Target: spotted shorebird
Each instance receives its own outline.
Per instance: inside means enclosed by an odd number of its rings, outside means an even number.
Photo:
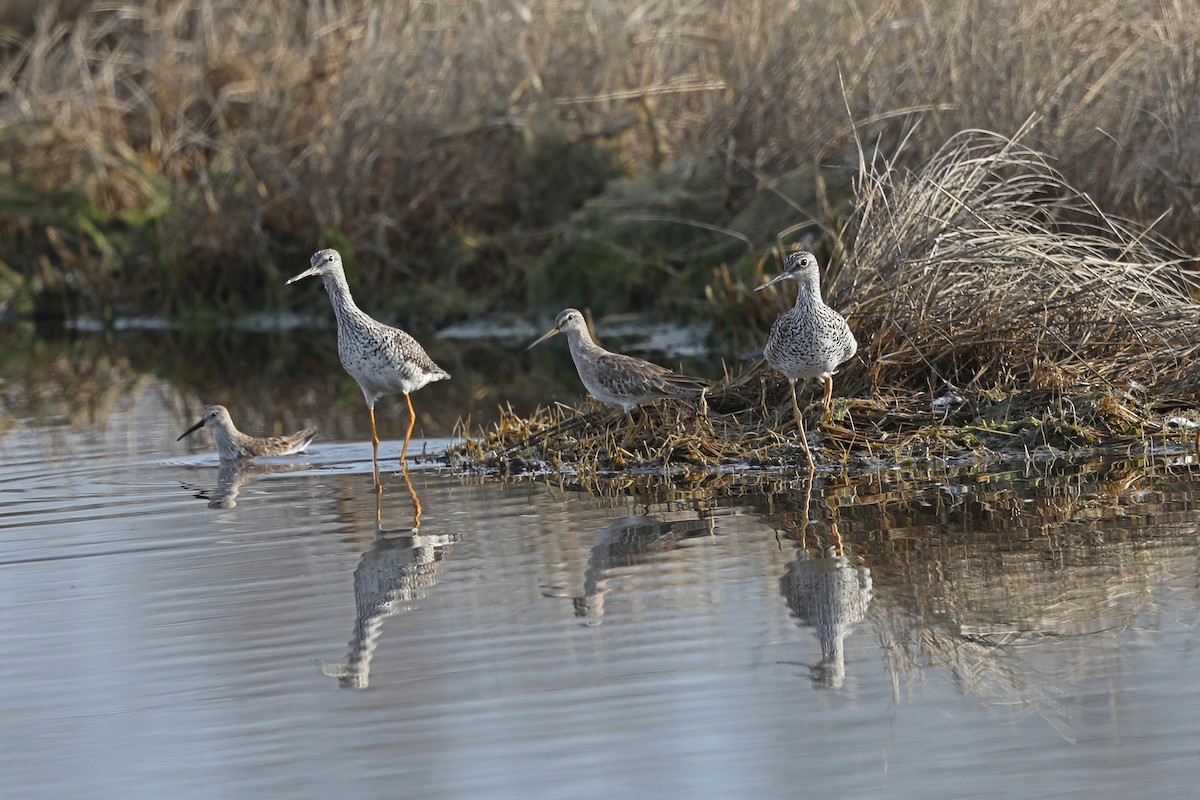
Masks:
[[[221,461],[236,461],[262,456],[280,456],[303,452],[315,437],[317,428],[308,428],[286,436],[272,437],[254,437],[237,430],[227,409],[221,405],[210,405],[205,408],[200,420],[178,437],[177,442],[202,427],[210,428]]]
[[[400,459],[401,465],[405,466],[407,450],[415,423],[415,414],[410,394],[435,381],[449,379],[450,375],[435,363],[417,341],[405,331],[384,324],[372,318],[357,307],[348,288],[340,255],[335,249],[324,249],[312,254],[309,269],[288,280],[287,285],[310,276],[321,275],[335,313],[338,336],[338,354],[343,367],[358,383],[364,395],[370,414],[376,486],[380,486],[378,470],[378,439],[374,408],[376,401],[385,394],[404,393],[408,407],[409,421]]]
[[[789,381],[793,408],[801,442],[806,454],[810,470],[815,470],[815,464],[809,447],[796,393],[796,382],[802,379],[819,378],[824,381],[824,408],[828,412],[832,395],[833,375],[837,367],[854,356],[857,351],[857,342],[844,318],[822,301],[818,261],[811,252],[798,251],[790,254],[784,262],[784,272],[754,290],[759,291],[786,279],[794,279],[800,285],[794,307],[781,315],[773,325],[763,351],[764,356],[768,363]]]
[[[582,383],[591,395],[604,403],[622,408],[632,424],[631,412],[639,405],[663,397],[679,398],[700,395],[707,389],[707,382],[701,379],[684,375],[636,357],[611,352],[596,344],[591,337],[582,314],[576,309],[568,308],[558,314],[554,327],[526,348],[530,349],[561,332],[567,335],[571,355]]]

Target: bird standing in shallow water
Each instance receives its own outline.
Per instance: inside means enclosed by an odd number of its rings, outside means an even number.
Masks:
[[[755,289],[759,291],[788,278],[798,281],[799,289],[795,305],[776,320],[769,334],[763,353],[768,363],[787,378],[790,384],[793,409],[801,440],[811,470],[815,470],[815,464],[810,450],[797,400],[795,383],[800,379],[821,378],[825,383],[823,403],[827,413],[830,406],[835,368],[857,353],[857,342],[844,318],[822,301],[818,261],[811,252],[798,251],[790,254],[785,261],[783,273]]]
[[[701,395],[707,388],[707,381],[678,373],[639,358],[608,351],[594,342],[582,315],[577,309],[567,308],[557,315],[554,327],[526,348],[530,349],[561,332],[567,335],[570,351],[580,379],[589,393],[602,402],[622,408],[630,420],[632,410],[643,403],[662,397],[683,397]]]
[[[219,405],[210,405],[204,409],[201,419],[177,438],[177,442],[202,427],[207,427],[211,430],[221,461],[233,461],[263,456],[280,456],[303,452],[315,437],[317,430],[314,426],[286,436],[257,438],[243,433],[236,428],[226,407]]]
[[[381,323],[360,310],[354,302],[347,284],[340,254],[334,249],[325,249],[312,254],[310,268],[287,281],[289,285],[306,277],[320,275],[331,300],[337,323],[339,358],[344,368],[358,383],[364,395],[370,414],[376,487],[380,486],[378,471],[378,439],[374,408],[376,400],[385,394],[404,393],[410,415],[400,461],[405,466],[407,449],[415,423],[415,415],[410,394],[435,381],[449,379],[450,375],[436,364],[414,338],[402,330]]]

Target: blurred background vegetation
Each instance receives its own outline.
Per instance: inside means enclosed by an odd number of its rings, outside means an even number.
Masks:
[[[10,0],[0,12],[0,305],[14,315],[161,315],[181,319],[328,302],[317,291],[284,293],[283,284],[320,245],[343,249],[356,293],[373,312],[431,325],[513,308],[538,316],[575,304],[600,312],[654,310],[682,319],[705,317],[774,265],[770,248],[803,241],[827,259],[844,259],[860,166],[878,153],[898,175],[927,161],[958,131],[976,128],[1012,135],[1036,117],[1022,143],[1052,157],[1055,171],[1098,208],[1148,227],[1172,246],[1194,253],[1200,197],[1200,18],[1187,0],[1026,0],[832,2],[828,0],[603,0],[478,0],[378,3],[362,0],[155,0],[151,2]]]

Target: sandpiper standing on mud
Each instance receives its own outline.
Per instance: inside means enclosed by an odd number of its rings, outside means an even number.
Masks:
[[[797,400],[795,383],[800,379],[819,378],[824,381],[824,407],[828,413],[833,387],[832,376],[838,366],[853,357],[857,351],[857,342],[844,318],[822,300],[818,261],[811,252],[799,251],[790,254],[785,261],[783,272],[754,290],[759,291],[786,279],[795,279],[800,287],[794,307],[781,315],[773,325],[763,351],[764,356],[768,363],[789,381],[794,414],[810,469],[815,471],[815,463],[807,441],[802,417]]]
[[[582,314],[574,308],[567,308],[557,315],[554,327],[526,348],[530,349],[561,332],[567,335],[570,352],[580,379],[589,393],[602,402],[622,408],[632,424],[631,410],[644,403],[663,397],[676,398],[701,395],[709,385],[702,379],[681,374],[639,358],[606,350],[593,341]]]

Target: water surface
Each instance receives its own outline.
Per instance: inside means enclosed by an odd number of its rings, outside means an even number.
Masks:
[[[376,505],[364,411],[334,372],[292,370],[261,393],[246,392],[228,405],[250,431],[337,420],[306,456],[266,460],[247,470],[220,469],[204,432],[175,443],[212,393],[165,367],[147,368],[103,353],[85,362],[75,343],[8,361],[0,442],[0,676],[0,797],[56,797],[656,797],[1195,797],[1200,696],[1200,497],[1194,464],[1183,456],[822,475],[810,489],[801,475],[757,475],[619,479],[583,490],[568,480],[504,483],[458,478],[423,462],[410,475],[422,509],[416,532],[410,487],[396,467],[400,441],[385,440],[385,488]],[[415,396],[428,453],[442,448],[454,424],[431,410],[452,405],[432,387]]]

